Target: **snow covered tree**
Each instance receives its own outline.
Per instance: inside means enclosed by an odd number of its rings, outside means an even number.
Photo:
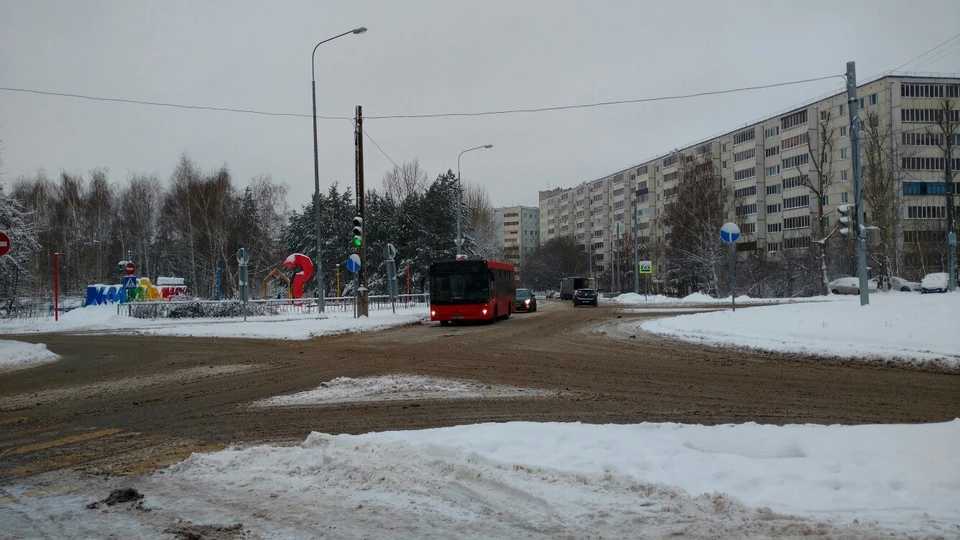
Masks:
[[[7,254],[0,257],[0,309],[9,311],[16,303],[17,296],[23,294],[23,281],[29,281],[29,263],[31,255],[39,251],[40,246],[37,240],[37,229],[32,215],[24,210],[22,204],[11,196],[6,194],[2,185],[0,185],[0,230],[9,237],[11,246]]]
[[[669,230],[669,239],[666,243],[667,267],[665,275],[681,289],[695,289],[705,286],[710,289],[719,291],[720,280],[719,275],[726,261],[726,246],[718,240],[718,232],[726,219],[725,203],[728,196],[728,189],[724,187],[722,178],[708,154],[695,161],[688,161],[681,156],[680,162],[686,164],[679,180],[676,202],[665,204],[663,223]]]

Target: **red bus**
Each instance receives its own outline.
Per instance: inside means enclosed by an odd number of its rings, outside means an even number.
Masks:
[[[430,302],[431,319],[445,325],[452,321],[482,321],[495,322],[499,319],[506,319],[513,313],[515,302],[515,267],[510,263],[482,260],[461,260],[431,262],[429,272]]]

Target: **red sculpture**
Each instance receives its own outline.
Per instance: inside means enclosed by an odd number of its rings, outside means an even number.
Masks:
[[[294,274],[292,292],[293,298],[301,298],[303,294],[303,284],[310,279],[313,274],[314,266],[310,258],[301,253],[294,253],[288,257],[283,263],[284,267],[291,269],[298,266],[302,269]]]

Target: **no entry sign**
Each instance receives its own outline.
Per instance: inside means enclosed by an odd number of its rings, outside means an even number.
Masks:
[[[131,276],[135,274],[136,270],[136,266],[131,262],[127,262],[124,267],[124,271],[126,275]]]
[[[11,246],[10,240],[8,236],[5,232],[0,232],[0,256],[6,255],[9,251]]]

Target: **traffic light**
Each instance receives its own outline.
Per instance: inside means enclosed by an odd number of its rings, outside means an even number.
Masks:
[[[354,236],[352,242],[354,246],[358,248],[362,246],[363,240],[363,230],[362,228],[363,218],[359,216],[355,216],[353,220],[353,234]]]
[[[850,228],[853,219],[854,205],[848,204],[842,204],[836,210],[842,215],[838,220],[843,227],[838,231],[844,235],[849,235],[851,228]]]

